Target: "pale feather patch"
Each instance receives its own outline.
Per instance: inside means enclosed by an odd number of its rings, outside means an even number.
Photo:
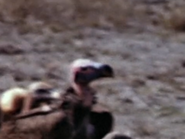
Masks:
[[[17,106],[14,106],[15,102],[17,98],[22,98],[26,97],[28,93],[25,89],[19,88],[13,88],[11,89],[10,89],[2,93],[0,100],[0,106],[2,111],[7,112],[11,111]]]
[[[61,96],[60,92],[58,91],[60,90],[55,90],[51,93],[51,97],[55,99],[59,99]]]
[[[52,110],[52,108],[51,107],[47,105],[43,105],[42,107],[41,105],[41,111],[46,112],[48,112]]]
[[[89,59],[78,59],[74,61],[71,65],[71,67],[72,69],[82,67],[86,67],[91,66],[97,68],[99,68],[104,64],[96,62]]]

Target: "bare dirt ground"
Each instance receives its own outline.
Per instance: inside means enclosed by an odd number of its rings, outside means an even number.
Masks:
[[[95,6],[89,1],[78,0],[75,4],[71,6],[72,1],[61,0],[63,9],[57,10],[57,8],[50,7],[54,3],[58,5],[59,1],[56,0],[52,2],[48,0],[43,7],[37,6],[41,3],[34,4],[27,2],[25,7],[20,4],[25,4],[25,0],[19,0],[19,3],[12,6],[11,0],[0,3],[5,8],[1,10],[0,35],[0,91],[16,86],[27,86],[30,82],[41,80],[49,82],[60,88],[66,88],[68,84],[66,77],[69,63],[77,58],[88,58],[107,63],[113,66],[115,70],[115,78],[99,81],[92,85],[98,90],[99,102],[108,107],[113,113],[115,117],[115,130],[131,135],[136,139],[181,139],[185,138],[185,49],[185,35],[183,32],[185,28],[185,18],[182,11],[185,2],[180,0],[173,1],[157,0],[120,1],[118,0],[112,3],[106,3],[101,0],[94,1]],[[116,6],[121,5],[121,7]]]

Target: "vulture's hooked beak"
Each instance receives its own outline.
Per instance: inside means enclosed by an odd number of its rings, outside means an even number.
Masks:
[[[100,74],[100,76],[103,77],[114,77],[114,72],[111,66],[107,65],[103,65],[99,68]]]

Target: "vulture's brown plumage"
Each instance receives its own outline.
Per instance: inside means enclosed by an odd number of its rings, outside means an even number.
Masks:
[[[70,76],[71,86],[61,98],[60,103],[52,103],[51,106],[52,110],[45,110],[38,108],[32,109],[27,113],[18,116],[16,120],[6,121],[3,125],[0,134],[0,139],[100,139],[112,130],[113,118],[111,113],[103,109],[96,108],[96,102],[95,91],[88,85],[93,81],[105,77],[113,77],[113,71],[110,66],[85,59],[78,59],[71,64],[70,72]]]

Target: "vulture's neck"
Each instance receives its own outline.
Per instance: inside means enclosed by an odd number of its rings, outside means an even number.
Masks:
[[[89,106],[91,106],[93,101],[95,91],[94,93],[94,90],[87,84],[88,85],[74,84],[72,86],[75,91],[75,92],[82,100],[84,104],[84,105]]]
[[[88,85],[77,84],[73,84],[72,86],[76,93],[79,97],[83,97],[90,92],[88,91],[91,90],[90,86]]]

